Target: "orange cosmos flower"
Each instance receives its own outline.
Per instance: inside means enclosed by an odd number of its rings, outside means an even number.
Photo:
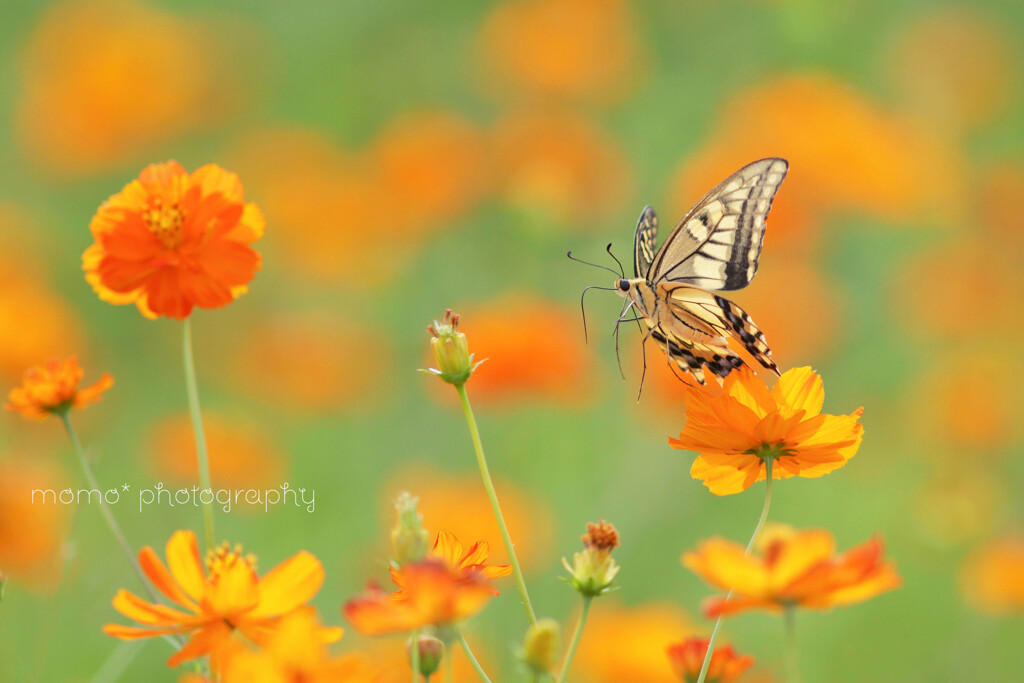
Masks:
[[[829,532],[822,530],[796,530],[786,525],[770,524],[765,527],[756,542],[759,553],[746,555],[743,545],[719,538],[703,541],[697,550],[683,555],[683,564],[713,586],[734,592],[733,598],[712,598],[705,607],[705,614],[710,617],[734,614],[743,610],[760,608],[775,610],[797,606],[810,609],[824,609],[863,601],[900,586],[901,582],[892,563],[882,561],[883,545],[880,539],[870,540],[840,555],[835,555],[835,540]]]
[[[492,565],[486,564],[489,554],[489,544],[485,541],[478,541],[464,552],[463,546],[455,535],[447,531],[440,531],[437,536],[431,552],[431,557],[438,559],[450,568],[460,572],[467,576],[478,574],[488,580],[503,577],[512,573],[512,565]],[[395,579],[395,583],[400,586],[399,580]],[[498,591],[494,590],[493,594],[497,595]]]
[[[4,408],[19,413],[29,419],[41,420],[53,414],[63,414],[72,409],[78,409],[100,400],[102,393],[113,385],[113,378],[105,372],[95,384],[79,389],[78,386],[84,375],[84,370],[79,367],[75,355],[65,360],[54,359],[42,366],[32,367],[25,372],[22,385],[11,390]]]
[[[201,561],[196,536],[192,531],[177,531],[166,545],[167,566],[161,561],[151,547],[144,547],[139,554],[139,563],[155,587],[168,599],[185,610],[149,603],[122,588],[113,599],[113,606],[124,615],[140,623],[141,627],[108,624],[102,629],[106,634],[125,640],[172,634],[189,634],[189,641],[167,661],[170,667],[209,654],[219,654],[230,645],[232,633],[238,631],[258,644],[264,642],[279,624],[280,618],[305,604],[317,593],[324,579],[324,571],[320,562],[308,552],[302,551],[277,566],[261,578],[256,573],[254,556],[243,556],[239,546],[232,550],[226,544],[208,554],[205,570]],[[334,642],[342,636],[340,628],[324,628],[317,631],[320,642]]]
[[[83,254],[83,267],[87,279],[101,299],[116,304],[135,303],[144,315],[151,318],[162,316],[185,319],[195,307],[214,308],[226,305],[245,292],[260,265],[260,255],[249,246],[263,235],[265,222],[256,204],[244,202],[243,188],[238,176],[210,163],[189,174],[177,161],[149,165],[138,177],[100,207],[89,226],[95,241]]]
[[[63,570],[62,545],[67,537],[69,523],[68,506],[57,504],[59,492],[67,485],[67,479],[54,468],[35,459],[17,458],[6,452],[0,460],[0,564],[5,576],[14,576],[22,585],[27,584],[34,588],[45,589],[58,585]]]
[[[429,625],[442,625],[456,623],[474,615],[481,610],[495,593],[484,574],[470,567],[452,567],[444,560],[433,558],[391,569],[392,581],[401,588],[391,595],[372,588],[364,594],[349,601],[344,607],[345,616],[357,630],[367,635],[379,635],[408,632]]]
[[[858,423],[862,408],[848,415],[819,414],[825,397],[821,377],[808,367],[790,369],[780,377],[771,392],[749,368],[741,368],[727,376],[722,385],[711,383],[706,387],[688,385],[686,392],[687,422],[678,439],[669,438],[671,447],[700,452],[691,469],[691,476],[700,480],[716,495],[739,493],[765,477],[765,460],[773,459],[773,478],[819,477],[845,464],[856,452],[862,439],[863,426]]]
[[[672,645],[668,649],[668,656],[680,680],[686,683],[697,683],[708,648],[709,638],[692,637]],[[718,645],[713,652],[704,683],[728,683],[736,680],[753,665],[754,657],[738,655],[730,645]]]

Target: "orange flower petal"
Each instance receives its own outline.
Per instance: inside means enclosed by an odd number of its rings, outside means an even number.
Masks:
[[[322,585],[325,575],[323,567],[318,559],[306,551],[301,551],[278,565],[261,578],[259,585],[259,605],[246,616],[247,619],[258,619],[281,615],[309,601],[319,590]]]

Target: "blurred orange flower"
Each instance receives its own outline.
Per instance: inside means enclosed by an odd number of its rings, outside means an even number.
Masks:
[[[992,165],[982,173],[977,199],[977,210],[981,221],[990,235],[998,239],[999,244],[1014,244],[1016,249],[1024,247],[1024,214],[1015,208],[1020,197],[1024,195],[1024,163],[1006,161]]]
[[[485,138],[473,125],[455,113],[438,111],[416,111],[407,113],[387,125],[374,144],[371,157],[389,198],[388,210],[400,212],[395,218],[406,224],[409,231],[434,222],[451,220],[464,212],[476,202],[488,186],[487,152]]]
[[[844,465],[858,451],[864,428],[858,422],[863,408],[847,415],[820,414],[824,399],[823,381],[810,367],[790,369],[781,376],[770,391],[750,369],[743,367],[726,377],[722,385],[712,382],[706,386],[688,385],[686,391],[687,422],[678,439],[670,438],[669,443],[674,448],[694,451],[700,454],[691,468],[691,476],[700,480],[716,495],[739,493],[765,477],[765,459],[773,458],[773,480],[798,476],[812,478],[820,477]]]
[[[398,468],[382,487],[379,507],[381,519],[391,519],[394,507],[394,491],[414,491],[419,499],[418,509],[429,528],[449,530],[460,538],[500,538],[500,531],[494,519],[492,508],[477,473],[451,474],[427,468],[419,464],[409,463]],[[516,540],[515,551],[523,567],[529,567],[543,561],[550,549],[553,531],[553,513],[544,501],[509,481],[496,478],[495,485],[500,497],[503,513],[512,538]],[[497,564],[506,564],[510,561],[502,544],[488,549]],[[376,556],[388,555],[383,551]]]
[[[944,128],[958,129],[963,126],[975,126],[991,120],[1008,109],[1018,83],[1017,65],[1019,57],[1015,52],[1015,37],[1000,24],[998,19],[974,8],[963,6],[930,11],[916,19],[897,36],[886,73],[890,75],[894,91],[906,99],[915,114]]]
[[[462,330],[468,338],[470,349],[476,361],[487,360],[474,371],[468,390],[474,401],[498,403],[546,399],[558,402],[560,406],[577,405],[593,397],[594,372],[593,359],[580,340],[581,331],[576,313],[560,305],[529,294],[509,294],[482,304],[478,304],[462,315]]]
[[[666,656],[666,648],[681,636],[694,633],[693,624],[687,616],[669,604],[649,603],[627,608],[616,604],[602,602],[600,609],[592,610],[573,665],[580,671],[579,679],[592,683],[621,683],[625,681],[642,681],[646,683],[679,683]]]
[[[97,382],[87,387],[79,388],[79,384],[84,376],[84,370],[79,367],[75,355],[64,360],[54,359],[45,365],[32,367],[25,372],[21,386],[11,389],[5,409],[19,413],[29,419],[42,420],[54,414],[61,415],[72,409],[80,409],[92,403],[99,401],[103,392],[113,386],[114,381],[110,373],[103,373]]]
[[[0,462],[0,565],[5,575],[12,575],[22,582],[43,587],[53,584],[60,576],[62,559],[60,549],[66,534],[68,506],[57,504],[57,497],[65,485],[63,479],[50,466],[5,459]]]
[[[786,242],[798,246],[813,245],[820,220],[832,211],[852,211],[885,220],[904,223],[921,220],[953,221],[964,214],[966,186],[956,148],[899,118],[833,76],[822,74],[787,75],[734,97],[717,118],[719,122],[706,147],[686,160],[672,185],[674,216],[682,216],[694,201],[723,178],[755,158],[780,155],[791,162],[785,189],[773,204],[771,226],[766,235],[767,246]]]
[[[487,18],[480,37],[480,48],[487,60],[486,87],[504,83],[539,98],[562,97],[582,98],[607,102],[623,98],[636,83],[638,42],[633,28],[629,3],[619,0],[596,2],[585,0],[517,0],[497,5]]]
[[[343,609],[345,616],[355,629],[367,635],[380,635],[409,632],[427,625],[447,625],[457,623],[474,615],[482,609],[494,594],[491,584],[482,573],[448,566],[445,562],[431,558],[418,563],[407,564],[391,570],[392,579],[401,589],[390,595],[373,588],[346,603]]]
[[[499,193],[510,205],[539,213],[563,224],[586,226],[590,217],[615,211],[628,195],[631,182],[631,174],[628,161],[617,143],[594,123],[578,116],[566,113],[518,112],[507,116],[497,123],[494,135],[495,163]]]
[[[485,541],[478,541],[464,551],[463,546],[455,535],[447,531],[440,531],[437,536],[430,555],[440,561],[453,570],[469,575],[478,574],[488,580],[503,577],[512,573],[512,565],[490,565],[486,563],[489,555],[489,544]],[[399,581],[395,578],[395,583],[401,587]],[[493,591],[496,596],[498,591]]]
[[[883,546],[880,538],[868,541],[840,555],[835,555],[835,539],[825,530],[797,530],[786,525],[767,524],[756,541],[757,554],[746,555],[743,545],[720,538],[700,542],[697,550],[685,554],[682,561],[685,566],[714,587],[735,592],[732,598],[712,598],[704,608],[707,616],[731,615],[749,609],[780,610],[791,607],[824,609],[861,602],[898,587],[902,583],[893,564],[882,560]]]
[[[265,224],[257,205],[244,202],[243,187],[238,177],[211,163],[189,174],[179,163],[173,161],[148,166],[136,179],[101,205],[89,226],[95,242],[82,254],[86,278],[102,300],[115,304],[135,303],[146,317],[166,316],[181,319],[190,316],[194,306],[214,309],[228,304],[245,292],[260,265],[260,255],[248,245],[262,237]]]
[[[279,485],[285,468],[283,455],[272,445],[272,437],[259,424],[235,419],[214,413],[203,412],[204,431],[209,452],[210,475],[213,483],[218,486],[233,488],[260,488],[270,485]],[[159,421],[151,430],[147,440],[152,466],[157,476],[176,483],[194,483],[198,477],[198,467],[195,452],[195,440],[189,415],[184,414]]]
[[[224,366],[232,380],[252,395],[287,410],[316,412],[366,409],[387,395],[387,374],[393,363],[382,332],[327,311],[276,314],[258,321],[231,352],[224,354]],[[252,373],[254,367],[262,368],[264,372]]]
[[[259,650],[254,650],[240,645],[227,649],[221,660],[220,679],[222,683],[362,683],[374,683],[378,680],[367,664],[357,657],[349,656],[330,658],[320,633],[324,630],[313,608],[298,608],[282,618]]]
[[[1010,536],[987,543],[973,552],[964,564],[961,573],[961,589],[968,603],[980,611],[994,614],[1024,611],[1024,537]]]
[[[1020,440],[1024,427],[1018,418],[1016,407],[1024,403],[1024,365],[1007,360],[1014,355],[1013,342],[1009,341],[1003,346],[991,339],[982,350],[970,339],[953,346],[932,360],[920,377],[909,381],[903,400],[906,410],[906,425],[920,443],[929,448],[932,454],[940,453],[961,454],[967,450],[978,461],[1000,455],[1010,446]]]
[[[167,565],[162,562],[150,546],[146,546],[139,553],[139,563],[155,587],[169,600],[187,611],[148,602],[123,589],[113,598],[113,606],[125,616],[140,623],[141,627],[107,624],[103,632],[126,641],[168,634],[189,634],[189,641],[167,661],[170,667],[209,654],[215,656],[230,644],[233,633],[237,631],[256,643],[264,643],[280,623],[280,618],[305,604],[319,591],[324,579],[324,571],[320,562],[308,552],[301,551],[259,578],[252,555],[243,556],[240,545],[232,549],[226,543],[208,554],[204,570],[195,533],[188,531],[177,531],[166,545]],[[316,637],[322,642],[334,642],[343,635],[340,628],[321,628]]]
[[[898,323],[917,334],[923,332],[967,339],[973,342],[977,337],[977,330],[991,328],[994,321],[999,321],[996,330],[1012,334],[1024,331],[1024,325],[1019,316],[1007,315],[1007,311],[1018,310],[1024,303],[1024,281],[1013,252],[994,243],[995,237],[979,238],[967,237],[922,252],[903,265],[894,282],[892,315]]]
[[[668,656],[679,679],[685,683],[697,683],[707,651],[709,642],[708,638],[692,637],[672,645],[668,649]],[[739,656],[730,645],[718,644],[713,652],[704,683],[729,683],[736,680],[754,664],[754,658],[748,655]]]
[[[86,174],[131,161],[168,138],[215,123],[240,105],[240,82],[223,49],[230,44],[230,36],[217,35],[201,22],[189,20],[133,0],[73,0],[51,4],[30,36],[25,54],[21,96],[16,108],[17,139],[24,144],[32,160],[51,171],[66,174]]]
[[[0,201],[0,291],[4,292],[0,300],[0,380],[16,381],[26,368],[38,360],[66,353],[67,348],[85,348],[79,316],[52,288],[49,267],[53,250],[48,229],[21,205]]]

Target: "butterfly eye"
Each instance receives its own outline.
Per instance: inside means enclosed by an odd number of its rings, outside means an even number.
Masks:
[[[618,283],[618,287],[621,291],[625,292],[629,290],[630,286],[629,280],[624,279],[620,279]]]

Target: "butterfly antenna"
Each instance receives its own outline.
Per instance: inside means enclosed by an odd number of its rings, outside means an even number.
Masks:
[[[571,250],[567,253],[567,257],[571,260],[587,265],[600,268],[608,271],[617,276],[624,277],[622,273],[617,272],[609,267],[598,264],[585,261],[573,256]]]
[[[612,244],[610,242],[605,249],[618,265],[619,267],[621,277],[625,278],[625,270],[621,262],[611,251]]]
[[[581,294],[581,309],[583,320],[583,324],[585,336],[585,342],[589,342],[584,300],[585,300],[585,294],[592,289],[597,289],[605,291],[616,291],[612,288],[592,285],[586,287]]]

